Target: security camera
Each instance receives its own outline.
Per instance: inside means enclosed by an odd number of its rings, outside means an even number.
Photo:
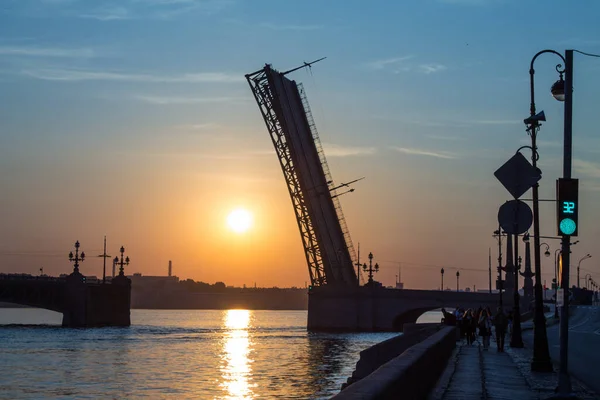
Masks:
[[[538,113],[525,119],[524,118],[524,123],[528,125],[531,125],[536,124],[541,121],[546,121],[544,111],[542,111]]]

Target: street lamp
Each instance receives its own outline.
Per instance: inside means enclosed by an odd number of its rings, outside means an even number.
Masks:
[[[459,282],[460,272],[458,271],[456,272],[457,286],[457,292],[459,292]]]
[[[379,266],[376,262],[375,266],[372,265],[373,254],[370,252],[368,256],[369,260],[369,265],[367,268],[367,263],[363,264],[363,269],[366,273],[368,270],[368,285],[372,285],[374,281],[373,282],[373,277],[374,273],[378,272],[379,268]]]
[[[524,346],[522,338],[521,322],[520,305],[520,297],[518,289],[518,279],[520,272],[522,258],[519,256],[515,262],[514,287],[514,293],[513,316],[513,331],[511,337],[510,346],[514,348],[523,348]],[[517,240],[517,236],[515,236],[515,250],[518,244]]]
[[[555,276],[554,280],[555,284],[554,286],[555,292],[555,313],[554,317],[557,318],[559,317],[557,302],[557,298],[558,280],[558,254],[560,254],[561,250],[561,248],[559,248],[555,250],[554,260],[555,264],[555,270],[554,268]]]
[[[587,259],[592,257],[589,253],[587,254],[579,260],[577,268],[577,287],[580,288],[580,265],[583,260]]]
[[[74,263],[74,274],[79,274],[79,262],[83,262],[85,257],[85,253],[82,251],[80,255],[79,252],[80,245],[79,241],[76,241],[75,246],[75,256],[73,256],[73,252],[70,252],[68,256],[69,257],[69,261]]]
[[[129,265],[130,261],[129,257],[124,258],[124,252],[125,250],[123,246],[121,246],[120,251],[121,257],[119,262],[119,257],[115,257],[114,261],[116,262],[114,263],[119,265],[119,276],[124,276],[124,265]]]
[[[444,268],[441,268],[441,288],[442,292],[444,289],[444,285],[443,281],[444,277]]]
[[[535,299],[534,328],[534,349],[531,367],[533,371],[544,372],[549,372],[553,371],[552,363],[550,359],[545,318],[543,311],[543,295],[541,281],[540,231],[539,222],[539,204],[538,183],[536,182],[532,188],[533,212],[534,244],[534,253],[535,275],[536,279],[534,287]],[[558,64],[555,69],[559,74],[559,81],[553,84],[551,92],[555,99],[561,101],[565,101],[565,87],[563,79],[563,74],[566,70],[561,67],[567,64],[563,56],[559,53],[553,50],[543,50],[534,55],[531,61],[529,70],[530,80],[530,117],[525,119],[525,123],[529,125],[527,131],[531,138],[532,162],[533,167],[537,170],[537,162],[539,158],[539,154],[537,151],[536,136],[540,126],[540,121],[545,120],[543,112],[539,118],[536,118],[536,112],[534,92],[534,63],[538,56],[545,53],[553,53],[560,57],[564,64]]]
[[[503,294],[502,265],[502,238],[503,232],[500,226],[499,229],[494,231],[493,234],[494,237],[497,238],[498,244],[498,282],[497,287],[499,294],[499,307],[502,308],[503,304]]]
[[[586,287],[586,289],[589,289],[589,284],[593,283],[592,282],[592,280],[591,273],[590,275],[589,273],[585,275],[584,279]]]

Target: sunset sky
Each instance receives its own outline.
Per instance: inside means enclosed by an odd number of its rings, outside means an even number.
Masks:
[[[229,285],[304,286],[309,276],[288,192],[268,134],[244,75],[270,64],[283,71],[324,56],[326,60],[289,76],[304,84],[335,182],[367,177],[354,185],[356,191],[340,198],[353,241],[365,256],[371,250],[382,268],[376,279],[393,286],[401,262],[402,278],[408,288],[439,288],[441,266],[446,269],[446,285],[455,287],[455,270],[461,269],[461,286],[487,288],[488,248],[496,264],[497,244],[491,233],[497,228],[497,207],[511,198],[493,174],[521,146],[530,144],[523,121],[529,112],[529,63],[536,52],[549,47],[563,53],[567,47],[600,54],[600,3],[592,0],[573,2],[518,0],[325,1],[201,0],[2,0],[0,10],[0,271],[55,275],[72,270],[67,257],[77,239],[88,257],[80,269],[87,275],[102,275],[102,237],[107,236],[109,254],[114,257],[122,244],[132,262],[125,272],[164,276],[171,259],[176,276],[209,282],[222,281]],[[600,139],[597,120],[600,88],[600,59],[574,54],[573,176],[580,179],[580,243],[572,249],[575,263],[588,252],[592,257],[580,265],[600,282],[600,254],[595,254],[600,238]],[[542,200],[554,198],[555,179],[562,174],[563,105],[550,97],[549,88],[558,79],[556,55],[542,55],[536,62],[536,104],[548,117],[539,134]],[[251,229],[238,233],[227,226],[227,215],[238,207],[252,215]],[[556,235],[554,203],[541,202],[542,235]],[[549,283],[554,275],[552,257],[543,260],[544,279]],[[548,239],[552,255],[560,241]]]

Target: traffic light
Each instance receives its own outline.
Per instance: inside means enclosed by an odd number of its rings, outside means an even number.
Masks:
[[[578,198],[578,179],[562,178],[557,179],[557,225],[558,235],[577,236],[578,234],[578,211],[579,207]]]

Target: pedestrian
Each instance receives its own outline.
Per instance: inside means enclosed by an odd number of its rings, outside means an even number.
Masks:
[[[490,345],[491,327],[492,327],[491,318],[487,310],[483,309],[479,318],[478,325],[479,329],[479,333],[483,340],[483,346],[484,352],[488,350]]]
[[[508,319],[506,315],[503,311],[501,307],[499,307],[496,315],[494,318],[495,332],[496,336],[497,350],[499,352],[504,352],[504,347],[506,331],[508,323]]]
[[[465,313],[463,317],[464,330],[467,340],[467,344],[469,345],[473,344],[475,337],[475,329],[477,322],[474,313],[472,309],[468,309]]]
[[[512,310],[510,311],[509,311],[507,316],[508,326],[508,332],[511,337],[512,337],[513,329],[513,314]]]

